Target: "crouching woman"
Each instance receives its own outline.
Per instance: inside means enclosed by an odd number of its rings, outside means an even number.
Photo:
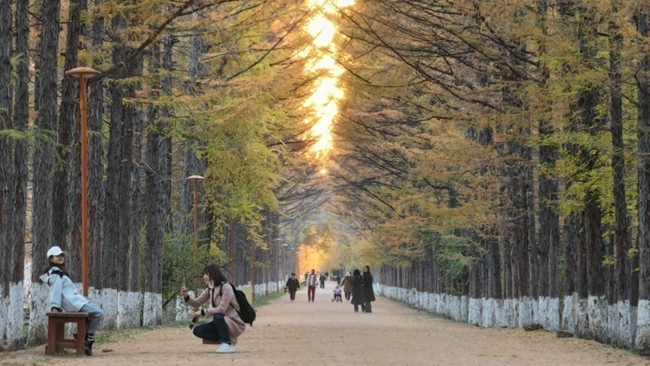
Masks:
[[[198,325],[193,328],[194,335],[200,338],[221,343],[216,352],[219,353],[233,353],[238,337],[245,331],[245,324],[237,312],[240,308],[233,291],[233,286],[229,284],[217,265],[215,264],[209,264],[204,268],[203,275],[203,279],[207,287],[200,296],[194,299],[190,298],[187,293],[187,289],[184,284],[181,288],[181,293],[187,305],[197,308],[210,300],[210,306],[206,309],[202,309],[194,313],[195,318],[202,316],[212,317],[212,321]]]

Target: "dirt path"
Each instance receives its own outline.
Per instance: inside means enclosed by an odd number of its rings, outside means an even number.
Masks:
[[[542,331],[534,332],[512,329],[486,329],[438,318],[383,298],[377,298],[371,314],[354,313],[352,305],[345,303],[331,303],[331,290],[333,286],[330,282],[325,290],[317,289],[315,303],[307,303],[306,290],[298,292],[295,304],[290,302],[288,295],[258,310],[258,321],[240,337],[235,354],[223,355],[214,353],[216,346],[204,345],[186,328],[165,328],[116,338],[116,342],[98,344],[93,358],[68,355],[50,357],[44,356],[44,346],[0,355],[0,364],[35,365],[131,365],[135,364],[176,365],[196,364],[279,365],[480,365],[650,365],[650,359],[594,342],[576,339],[556,339],[553,334]]]

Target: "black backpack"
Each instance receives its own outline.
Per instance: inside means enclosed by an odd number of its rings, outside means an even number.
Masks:
[[[256,311],[247,300],[246,296],[243,291],[237,289],[234,285],[230,284],[233,289],[235,297],[240,306],[240,310],[236,310],[242,320],[246,323],[252,326],[256,318]],[[220,290],[220,296],[222,296],[223,286]]]

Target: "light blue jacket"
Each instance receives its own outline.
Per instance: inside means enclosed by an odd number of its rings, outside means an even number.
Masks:
[[[60,308],[64,311],[73,312],[77,312],[90,301],[78,293],[75,285],[58,267],[54,266],[48,270],[45,274],[39,278],[50,286],[50,300],[47,309],[49,312],[53,308]]]

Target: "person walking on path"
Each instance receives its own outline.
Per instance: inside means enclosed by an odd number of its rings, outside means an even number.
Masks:
[[[321,273],[320,280],[320,288],[323,289],[325,288],[325,282],[327,278],[325,274]]]
[[[352,290],[351,278],[352,278],[351,274],[348,270],[345,277],[342,281],[341,285],[343,289],[345,296],[346,301],[350,301]]]
[[[88,299],[77,292],[77,287],[72,281],[65,270],[66,254],[59,246],[53,246],[48,250],[47,255],[49,263],[49,269],[39,278],[50,286],[50,299],[47,308],[52,312],[88,312],[89,318],[85,338],[85,348],[84,353],[88,356],[92,356],[92,349],[94,342],[94,336],[101,323],[104,314],[103,310],[91,304]]]
[[[363,311],[364,300],[363,285],[363,279],[358,269],[355,269],[351,278],[352,292],[352,298],[351,302],[354,306],[354,312],[358,312],[359,305],[361,305]]]
[[[371,313],[372,311],[371,302],[376,300],[375,299],[373,288],[373,278],[368,265],[363,267],[363,284],[364,306],[363,308],[366,313]]]
[[[311,272],[307,278],[308,294],[308,302],[314,302],[315,292],[318,281],[318,277],[315,272],[315,269],[312,269]]]
[[[191,299],[187,293],[187,289],[184,283],[181,288],[181,292],[186,304],[195,308],[199,307],[210,300],[210,306],[206,309],[202,309],[194,313],[194,317],[197,319],[202,316],[211,316],[213,321],[198,325],[193,328],[193,334],[200,338],[221,343],[216,352],[219,353],[233,353],[237,339],[245,330],[245,324],[237,312],[241,308],[235,297],[233,285],[228,284],[226,279],[216,264],[209,264],[204,268],[203,275],[203,279],[207,287],[199,297]]]
[[[291,303],[295,301],[295,296],[296,292],[300,287],[299,280],[296,278],[295,273],[291,273],[291,277],[286,281],[285,288],[290,294]]]

